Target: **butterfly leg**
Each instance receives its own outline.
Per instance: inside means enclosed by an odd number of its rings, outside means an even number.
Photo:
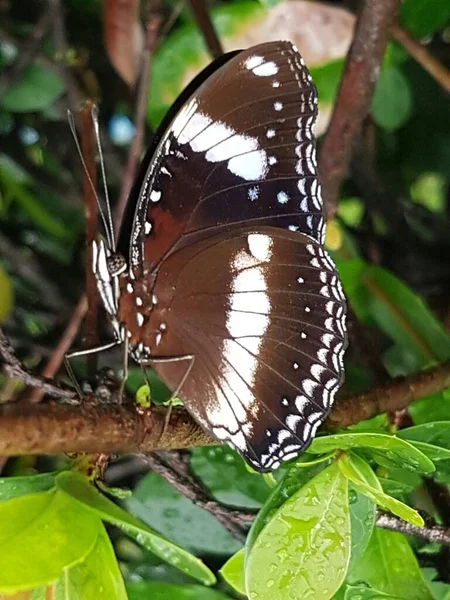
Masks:
[[[193,367],[195,360],[195,355],[191,354],[173,357],[156,357],[144,362],[148,364],[178,362],[185,360],[190,362],[189,363],[180,381],[176,387],[172,392],[169,400],[169,404],[165,419],[163,430],[160,437],[163,437],[167,430],[169,423],[173,405],[173,399],[178,395],[181,390]],[[142,361],[141,365],[143,368],[144,364]]]
[[[84,396],[80,386],[75,376],[74,372],[70,363],[70,359],[77,357],[86,356],[102,352],[117,346],[121,342],[116,341],[91,348],[71,352],[64,355],[64,362],[66,370],[73,384],[80,399],[83,399]]]

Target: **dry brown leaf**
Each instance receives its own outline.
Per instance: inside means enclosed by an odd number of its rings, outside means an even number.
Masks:
[[[135,83],[138,75],[139,65],[144,43],[144,33],[139,17],[139,0],[104,0],[104,41],[111,63],[124,81],[131,86]]]

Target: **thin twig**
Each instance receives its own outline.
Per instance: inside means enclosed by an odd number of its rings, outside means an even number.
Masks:
[[[159,474],[170,484],[181,493],[195,504],[214,515],[217,520],[235,537],[241,541],[244,541],[246,536],[243,527],[253,520],[254,515],[245,511],[228,508],[211,499],[204,492],[199,485],[194,484],[191,480],[185,477],[178,472],[163,458],[156,454],[149,454],[144,456],[144,458],[154,472]]]
[[[222,45],[210,17],[207,7],[207,0],[189,0],[193,14],[199,29],[202,34],[209,52],[213,58],[218,58],[224,53]]]
[[[445,91],[450,92],[450,71],[437,59],[417,40],[404,29],[397,24],[392,30],[392,35],[407,51],[437,82]]]
[[[127,163],[122,181],[122,185],[118,202],[115,208],[115,213],[114,218],[116,233],[119,229],[133,183],[142,151],[145,129],[147,103],[147,99],[149,91],[151,72],[151,58],[156,47],[158,32],[161,21],[161,16],[159,13],[160,0],[153,0],[148,3],[148,15],[146,23],[146,39],[141,59],[140,73],[137,93],[137,97],[135,117],[135,133],[130,146]]]
[[[68,352],[76,337],[79,329],[80,324],[86,314],[87,308],[87,297],[83,294],[76,307],[56,347],[52,353],[47,363],[42,371],[42,378],[51,378],[55,376],[59,369],[64,359],[64,355]],[[32,390],[28,396],[28,401],[34,403],[40,402],[44,394],[50,394],[45,386],[40,386],[35,382],[27,381],[28,385],[37,386],[39,389]],[[72,389],[70,396],[65,395],[64,397],[69,398],[76,397]],[[61,397],[54,388],[53,397]]]
[[[354,142],[361,129],[362,123],[368,112],[372,96],[392,24],[394,23],[400,4],[400,0],[365,0],[357,20],[354,37],[347,58],[330,124],[320,151],[319,163],[325,201],[329,217],[334,216],[341,183],[347,172]]]
[[[41,388],[43,392],[53,397],[60,398],[72,399],[75,395],[73,390],[54,383],[45,378],[34,375],[24,366],[15,354],[8,340],[0,329],[0,357],[4,364],[4,369],[9,377],[18,379],[31,386],[35,386]]]
[[[448,528],[435,525],[419,527],[406,522],[399,518],[389,514],[378,512],[377,515],[376,525],[381,528],[402,533],[407,535],[419,537],[430,542],[435,542],[446,546],[450,546],[450,529]]]

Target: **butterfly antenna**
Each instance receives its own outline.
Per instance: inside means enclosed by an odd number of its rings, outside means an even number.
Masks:
[[[110,238],[112,243],[111,246],[114,252],[116,249],[114,231],[114,226],[106,178],[106,174],[103,151],[102,149],[99,131],[98,111],[96,106],[92,106],[91,111],[91,116],[94,128],[98,153],[100,162],[101,172],[104,190],[104,194],[106,203],[107,216]]]
[[[108,225],[108,221],[106,218],[103,210],[96,190],[91,177],[85,160],[82,152],[76,128],[74,116],[69,109],[67,113],[70,129],[79,155],[83,168],[95,198],[106,234],[108,245],[111,248],[115,251],[114,238],[111,238],[111,231]]]

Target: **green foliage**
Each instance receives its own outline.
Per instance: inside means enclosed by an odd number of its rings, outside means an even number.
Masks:
[[[402,73],[400,69],[393,65],[385,65],[381,72],[377,83],[372,101],[371,112],[375,122],[382,128],[388,130],[394,130],[400,127],[408,120],[411,115],[412,109],[412,100],[408,80]]]
[[[193,552],[202,551],[207,554],[231,554],[239,548],[239,544],[214,517],[197,506],[178,492],[157,474],[152,473],[146,476],[135,489],[132,497],[127,500],[126,504],[131,512],[178,544],[189,549]]]
[[[213,590],[194,585],[188,585],[182,586],[169,583],[152,581],[131,583],[127,585],[128,597],[129,600],[147,600],[151,598],[151,600],[230,600],[228,596]]]
[[[95,489],[83,475],[73,472],[63,472],[56,479],[56,486],[77,503],[103,520],[118,527],[148,550],[165,561],[206,585],[212,585],[215,581],[215,577],[203,562],[181,548],[172,543],[119,507]]]
[[[259,508],[265,501],[270,491],[262,476],[257,473],[250,473],[236,452],[225,446],[193,449],[191,457],[191,465],[194,472],[210,491],[218,501],[230,505],[251,508]]]
[[[414,554],[405,537],[401,534],[376,528],[374,532],[368,547],[347,578],[349,582],[363,582],[371,588],[378,590],[401,600],[433,600],[431,593],[422,575]]]
[[[350,514],[348,498],[347,480],[340,471],[336,463],[326,468],[284,503],[259,535],[250,551],[246,566],[246,589],[251,600],[273,594],[280,600],[309,596],[329,598],[340,586],[344,580],[350,557],[351,540],[350,535]]]
[[[439,29],[446,25],[450,19],[450,8],[449,3],[445,0],[405,0],[401,6],[400,17],[402,25],[415,36],[420,37],[429,36]]]
[[[37,64],[30,64],[25,70],[20,80],[13,84],[0,95],[0,108],[14,112],[21,112],[42,111],[49,108],[64,91],[64,84],[58,75],[51,71]]]
[[[70,567],[80,562],[92,551],[99,533],[100,523],[96,518],[82,507],[77,506],[63,493],[54,489],[49,491],[34,493],[18,497],[0,504],[0,592],[11,592],[53,582],[65,568]]]

